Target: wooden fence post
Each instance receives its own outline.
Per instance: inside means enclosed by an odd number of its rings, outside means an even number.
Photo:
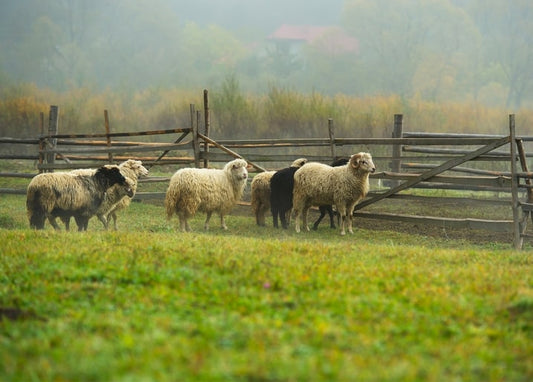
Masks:
[[[336,154],[336,150],[335,137],[333,120],[332,118],[328,118],[328,131],[330,143],[332,162],[336,160],[337,156]]]
[[[198,126],[195,120],[196,113],[195,110],[195,106],[194,104],[190,104],[190,111],[192,139],[192,142],[195,167],[198,168],[200,167],[199,142],[198,131]]]
[[[198,158],[200,159],[201,155],[200,146],[200,141],[201,137],[200,132],[201,112],[200,110],[196,110],[196,121],[195,119],[196,126],[196,130],[198,134]],[[204,145],[207,145],[207,142],[204,141]],[[200,166],[200,160],[199,162],[198,167]],[[205,159],[204,162],[205,164]]]
[[[514,248],[518,250],[522,248],[523,239],[521,235],[520,218],[520,205],[518,197],[518,186],[519,180],[517,176],[517,167],[516,160],[517,156],[515,128],[515,115],[510,113],[509,118],[510,144],[511,168],[511,187],[512,201],[513,223],[513,229],[514,239],[513,237]]]
[[[205,136],[209,137],[210,123],[210,112],[209,108],[208,91],[207,89],[204,89],[204,127],[205,125],[204,134]],[[209,146],[207,142],[204,142],[204,168],[208,168],[209,166],[208,154],[209,150]]]
[[[104,110],[104,114],[105,126],[106,133],[107,147],[111,148],[112,144],[111,146],[110,128],[108,112],[108,110]],[[111,165],[113,162],[113,154],[114,153],[110,152],[108,154],[108,160]]]
[[[51,105],[50,108],[49,115],[48,138],[48,144],[51,149],[56,149],[57,145],[57,138],[49,138],[52,136],[57,135],[58,131],[59,107],[55,105]],[[46,160],[48,164],[54,164],[55,160],[56,152],[47,153]],[[48,171],[53,172],[53,168]]]
[[[398,144],[392,146],[392,152],[391,171],[395,173],[401,173],[401,157],[402,145]],[[394,114],[394,123],[392,135],[392,138],[402,138],[403,134],[403,114]],[[399,183],[399,181],[390,181],[391,187],[396,187]]]
[[[40,111],[40,125],[39,144],[38,151],[39,149],[38,155],[39,173],[43,172],[43,171],[40,166],[42,165],[44,161],[44,157],[43,152],[45,146],[44,135],[44,113]]]

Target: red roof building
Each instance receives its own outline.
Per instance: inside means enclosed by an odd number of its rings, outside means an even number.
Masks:
[[[342,28],[338,27],[314,26],[306,25],[302,26],[290,25],[284,24],[266,38],[278,44],[289,45],[293,51],[302,45],[306,44],[310,44],[314,45],[326,53],[334,55],[345,53],[358,53],[359,45],[357,39],[350,36],[345,33]]]

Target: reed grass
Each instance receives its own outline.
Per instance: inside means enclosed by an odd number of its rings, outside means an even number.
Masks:
[[[306,93],[273,85],[262,94],[246,93],[242,91],[236,78],[231,76],[210,91],[211,123],[211,134],[219,139],[240,136],[248,138],[327,137],[328,118],[333,118],[337,137],[391,137],[394,114],[403,114],[406,131],[507,134],[509,109],[489,107],[471,101],[459,102],[431,102],[418,98],[407,99],[394,95],[379,95],[363,97],[350,97],[345,95],[327,96],[316,92]],[[190,123],[190,104],[194,104],[197,110],[203,110],[203,91],[196,91],[161,88],[140,90],[134,92],[106,91],[97,93],[85,88],[59,93],[29,85],[14,85],[0,91],[0,122],[5,136],[37,136],[39,132],[39,113],[44,112],[46,118],[50,104],[60,105],[60,133],[85,133],[89,131],[104,131],[103,110],[109,110],[112,131],[130,131],[180,127],[188,127]],[[517,128],[521,135],[533,135],[533,111],[526,109],[513,111],[517,116]]]

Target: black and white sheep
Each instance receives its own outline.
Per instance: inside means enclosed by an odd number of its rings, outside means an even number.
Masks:
[[[134,190],[136,183],[130,178],[126,177],[126,184],[115,184],[106,191],[103,202],[100,205],[94,215],[101,221],[105,229],[108,230],[108,217],[109,211],[114,210],[115,206],[125,197],[130,198],[134,197]],[[70,216],[66,215],[62,215],[60,218],[63,222],[67,231],[70,229]],[[74,217],[79,229],[80,223],[80,219],[77,213],[73,213],[72,216]]]
[[[139,178],[148,175],[148,170],[142,165],[142,161],[129,159],[117,165],[120,171],[126,178],[128,187],[121,185],[114,185],[106,192],[104,201],[99,208],[96,215],[103,225],[106,230],[108,230],[110,219],[113,219],[114,229],[117,230],[117,212],[128,207],[136,192]],[[79,169],[69,172],[72,174],[91,175],[95,173],[96,169]],[[64,216],[60,218],[64,223],[67,230],[69,230],[69,223],[70,217]],[[108,167],[114,165],[106,165]]]
[[[165,203],[167,219],[171,218],[174,213],[178,215],[181,231],[191,231],[188,220],[195,215],[197,211],[205,212],[207,216],[204,225],[204,229],[209,229],[209,221],[213,212],[217,212],[220,216],[222,229],[227,229],[225,222],[225,217],[242,197],[248,174],[246,161],[242,159],[236,159],[227,163],[223,169],[187,168],[178,170],[171,178],[169,186],[166,192]]]
[[[251,208],[256,220],[257,225],[261,226],[265,226],[265,213],[271,209],[270,199],[271,192],[270,185],[270,181],[272,177],[276,172],[275,170],[273,171],[265,171],[254,176],[251,183]],[[291,167],[300,167],[307,163],[307,158],[299,158],[292,162]]]
[[[85,175],[66,173],[45,173],[35,176],[28,185],[26,206],[30,227],[36,229],[43,229],[46,218],[56,230],[60,229],[55,220],[56,217],[75,216],[79,231],[87,229],[89,219],[93,216],[104,201],[106,191],[115,184],[119,184],[129,188],[125,178],[116,166],[103,166],[91,175]]]
[[[349,233],[353,233],[352,226],[352,216],[355,205],[366,196],[369,190],[369,174],[375,172],[375,166],[369,153],[360,152],[352,155],[348,163],[344,166],[334,167],[319,163],[308,163],[296,172],[294,176],[293,209],[296,232],[300,232],[300,225],[299,216],[302,215],[302,222],[305,229],[309,230],[307,219],[308,210],[313,205],[323,205],[334,204],[341,218],[341,227],[340,234],[345,235],[347,226]]]
[[[334,216],[335,216],[332,205],[320,205],[319,208],[320,215],[318,219],[314,222],[313,226],[313,230],[317,230],[320,223],[323,219],[327,213],[329,217],[330,223],[330,228],[334,229],[336,228]],[[349,158],[340,158],[332,162],[331,166],[336,167],[344,165],[348,163]]]

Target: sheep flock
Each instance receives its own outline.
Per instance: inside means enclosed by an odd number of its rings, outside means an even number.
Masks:
[[[292,211],[296,233],[300,231],[300,215],[305,230],[309,230],[307,219],[309,207],[316,206],[320,208],[321,215],[312,228],[316,228],[327,211],[330,215],[330,227],[335,228],[332,206],[334,205],[340,218],[340,234],[353,233],[352,220],[355,205],[365,197],[369,190],[369,175],[375,171],[375,166],[369,153],[360,152],[340,162],[334,162],[331,166],[316,162],[308,162],[306,158],[299,158],[292,162],[289,167],[274,171],[266,171],[255,175],[251,182],[251,208],[257,225],[266,226],[265,215],[270,208],[273,219],[273,226],[277,228],[278,216],[284,228],[288,228]],[[139,179],[148,175],[148,171],[140,161],[131,159],[117,165],[105,165],[97,169],[81,169],[68,172],[44,173],[35,176],[28,185],[26,205],[30,228],[43,229],[46,220],[57,230],[61,229],[55,219],[59,217],[69,231],[69,221],[73,216],[80,232],[87,230],[89,219],[95,215],[107,231],[112,218],[113,228],[117,230],[117,212],[127,207],[136,193]],[[204,230],[208,230],[212,213],[219,214],[221,228],[227,230],[225,218],[242,199],[248,180],[248,163],[243,159],[236,159],[226,163],[223,168],[180,168],[170,178],[164,202],[167,221],[177,214],[180,231],[191,231],[189,220],[199,212],[205,213]]]

